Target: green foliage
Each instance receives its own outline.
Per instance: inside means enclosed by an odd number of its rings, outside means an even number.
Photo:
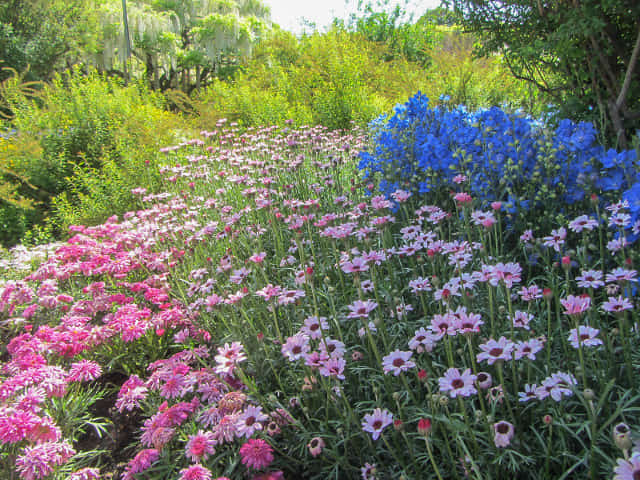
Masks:
[[[90,7],[93,3],[86,0],[6,0],[0,3],[0,60],[19,71],[29,70],[29,80],[48,80],[57,69],[78,62],[84,57],[86,52],[95,48],[96,34],[94,10]]]
[[[640,125],[640,77],[637,73],[640,66],[640,32],[638,26],[640,15],[640,3],[634,0],[587,0],[579,2],[544,2],[531,0],[518,2],[479,2],[472,0],[453,0],[448,2],[455,8],[465,28],[480,35],[482,42],[478,50],[480,54],[502,53],[507,64],[516,77],[527,80],[552,96],[562,118],[566,116],[593,121],[605,128],[610,143],[618,143],[620,147],[627,148],[630,136]]]
[[[67,76],[58,76],[48,85],[44,87],[37,102],[23,97],[11,105],[15,115],[11,123],[17,132],[0,142],[0,151],[6,167],[24,179],[23,184],[16,192],[31,200],[36,209],[35,213],[28,214],[13,207],[4,207],[3,214],[14,230],[5,231],[2,241],[5,245],[15,243],[32,224],[47,221],[51,225],[48,234],[36,231],[29,235],[31,239],[48,238],[52,232],[59,234],[69,225],[78,222],[98,222],[116,213],[121,213],[134,206],[131,189],[141,185],[153,190],[158,187],[157,164],[160,158],[159,147],[172,140],[173,130],[180,127],[181,119],[163,110],[164,99],[141,85],[121,86],[117,81],[105,79],[95,73],[84,76],[75,73]]]
[[[506,104],[514,108],[524,107],[533,113],[541,111],[541,95],[535,93],[526,83],[513,78],[498,56],[488,59],[472,58],[473,38],[463,34],[457,29],[444,26],[433,26],[436,41],[421,46],[422,63],[413,62],[385,43],[374,41],[363,33],[356,33],[337,27],[324,34],[317,33],[298,39],[286,32],[275,29],[268,38],[257,46],[249,64],[230,82],[217,81],[196,98],[194,105],[200,116],[199,126],[208,127],[221,117],[239,121],[242,125],[261,125],[293,119],[297,125],[312,123],[321,124],[333,129],[349,128],[353,122],[363,125],[390,109],[413,91],[421,90],[433,99],[447,93],[455,103],[465,103],[472,107]],[[410,34],[419,37],[417,30]]]

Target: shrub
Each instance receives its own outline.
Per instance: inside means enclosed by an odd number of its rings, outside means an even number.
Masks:
[[[140,85],[121,86],[115,79],[107,79],[95,73],[84,75],[73,71],[69,75],[58,76],[43,88],[35,101],[22,96],[14,98],[12,105],[14,134],[0,141],[0,149],[8,155],[4,157],[14,173],[24,180],[19,191],[23,196],[32,200],[36,212],[20,214],[26,218],[24,228],[3,239],[6,244],[16,243],[30,226],[45,221],[50,222],[58,234],[66,229],[67,225],[78,222],[100,222],[116,212],[124,212],[133,205],[132,188],[143,185],[152,189],[157,187],[158,177],[153,173],[160,159],[159,148],[173,139],[175,131],[181,128],[182,122],[180,118],[163,110],[163,98]]]

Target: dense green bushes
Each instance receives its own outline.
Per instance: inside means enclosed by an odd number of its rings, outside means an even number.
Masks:
[[[159,160],[159,147],[173,139],[173,132],[180,128],[181,120],[163,109],[163,98],[138,85],[126,87],[95,74],[81,75],[77,73],[65,76],[59,76],[43,88],[35,101],[24,97],[14,98],[11,106],[15,116],[10,123],[14,131],[0,142],[0,154],[5,180],[20,178],[22,182],[17,192],[24,198],[31,201],[31,208],[27,205],[17,206],[4,200],[0,206],[0,216],[6,224],[0,235],[0,242],[6,245],[16,242],[35,224],[44,223],[55,233],[75,222],[97,222],[131,207],[133,199],[130,190],[141,183],[150,187],[158,182],[157,169],[149,168]]]
[[[363,126],[380,114],[389,110],[416,90],[424,91],[431,99],[447,93],[453,103],[464,103],[472,108],[506,103],[513,108],[525,107],[529,111],[540,111],[542,102],[526,85],[510,76],[498,57],[479,60],[472,58],[473,39],[450,27],[438,27],[433,29],[437,38],[430,48],[426,41],[422,58],[430,58],[429,62],[412,62],[390,51],[391,46],[367,39],[365,35],[336,28],[324,34],[318,33],[298,39],[287,32],[276,31],[257,48],[252,59],[241,73],[231,82],[218,81],[201,93],[196,102],[201,126],[205,127],[222,117],[230,117],[245,126],[277,123],[293,117],[297,124],[319,123],[330,128],[348,128],[353,121]]]

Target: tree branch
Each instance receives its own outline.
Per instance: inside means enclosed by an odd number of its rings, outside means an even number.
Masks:
[[[640,29],[638,35],[627,69],[622,87],[618,97],[616,101],[616,105],[619,109],[623,106],[625,98],[628,92],[631,83],[632,73],[640,55]]]

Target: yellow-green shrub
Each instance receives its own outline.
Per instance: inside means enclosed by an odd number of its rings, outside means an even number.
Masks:
[[[15,116],[10,123],[16,132],[0,144],[0,150],[13,152],[9,157],[14,171],[27,181],[29,186],[21,186],[21,192],[33,200],[36,214],[27,215],[24,227],[47,220],[60,232],[65,230],[70,223],[101,220],[133,206],[130,190],[136,186],[154,187],[159,181],[152,168],[160,159],[159,148],[171,142],[174,129],[182,127],[180,118],[163,110],[164,98],[139,85],[122,86],[116,79],[107,79],[95,73],[82,75],[77,71],[68,75],[56,77],[50,84],[45,85],[36,101],[23,98],[11,105]],[[23,235],[23,231],[14,233],[0,240],[6,244],[14,243]]]

